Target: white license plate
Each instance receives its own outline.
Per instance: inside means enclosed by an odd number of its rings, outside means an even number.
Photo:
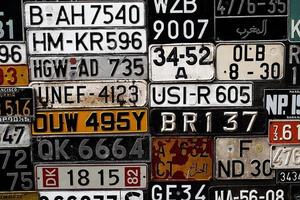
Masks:
[[[126,26],[131,27],[137,27],[145,26],[145,2],[139,1],[132,2],[102,2],[68,3],[64,2],[64,3],[57,2],[53,3],[25,3],[25,26],[28,27],[44,28],[71,27],[122,27]]]
[[[147,56],[139,55],[125,55],[123,56],[108,55],[104,56],[98,56],[88,57],[84,56],[68,57],[29,57],[30,77],[31,81],[44,81],[67,80],[91,80],[114,79],[147,79],[148,75]]]
[[[204,43],[202,44],[162,44],[151,45],[149,49],[150,80],[155,81],[210,81],[214,79],[215,72],[213,58],[214,60],[214,45],[210,43]]]
[[[142,188],[146,188],[147,186],[148,175],[147,174],[147,164],[134,164],[120,165],[116,164],[112,165],[98,165],[76,164],[69,164],[65,165],[61,164],[45,165],[40,164],[35,167],[36,186],[38,190],[51,190],[78,189],[119,189]]]
[[[270,155],[268,141],[267,137],[245,137],[241,138],[235,137],[219,137],[215,139],[215,145],[216,149],[215,160],[216,164],[215,171],[215,178],[219,180],[246,179],[273,179],[274,173],[270,167]],[[231,123],[233,124],[236,122],[232,121]]]
[[[26,147],[30,146],[31,143],[30,139],[31,135],[31,125],[29,124],[0,124],[0,147]]]
[[[295,169],[300,167],[300,146],[298,145],[282,145],[278,146],[271,146],[271,167],[274,169]]]
[[[112,53],[116,54],[123,53],[145,53],[147,48],[146,29],[123,29],[93,29],[61,30],[27,30],[27,38],[28,50],[29,54],[33,55],[44,54],[99,54]]]
[[[285,54],[285,46],[281,43],[244,43],[240,44],[221,44],[217,45],[216,50],[216,78],[219,80],[244,80],[263,81],[278,80],[282,79],[284,74]]]
[[[74,198],[74,196],[75,196],[77,200],[131,200],[129,199],[138,200],[144,200],[143,196],[143,191],[141,190],[108,190],[106,191],[97,190],[93,191],[43,191],[39,192],[40,196],[40,200],[59,200],[57,199],[66,200],[70,200]]]
[[[12,65],[27,64],[27,56],[25,43],[19,43],[5,42],[1,42],[0,47],[0,65]]]
[[[249,83],[237,83],[199,84],[188,83],[182,84],[167,83],[163,84],[150,84],[150,107],[194,107],[229,106],[252,106],[252,96],[253,84]]]
[[[36,104],[37,108],[60,108],[58,109],[65,108],[108,107],[128,107],[143,106],[146,104],[147,96],[147,83],[141,80],[137,81],[131,81],[122,80],[118,81],[107,81],[65,82],[64,83],[58,82],[33,82],[29,85],[34,88],[35,92]]]

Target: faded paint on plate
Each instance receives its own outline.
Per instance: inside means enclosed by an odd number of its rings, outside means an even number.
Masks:
[[[76,55],[81,54],[89,55],[94,54],[107,54],[112,53],[116,54],[127,53],[146,53],[147,49],[147,38],[146,29],[125,29],[88,29],[68,30],[39,30],[41,29],[35,30],[31,29],[27,30],[27,37],[28,53],[31,55],[38,55],[61,54],[72,54]]]
[[[103,134],[112,133],[116,134],[121,133],[144,133],[148,131],[148,109],[144,108],[137,109],[108,109],[86,110],[78,109],[66,110],[40,111],[35,114],[36,119],[32,126],[32,135],[67,134]],[[128,126],[126,122],[130,122]]]
[[[219,80],[247,80],[260,81],[281,80],[284,74],[285,60],[285,48],[284,44],[280,43],[246,43],[230,44],[222,43],[216,46],[216,78]]]
[[[136,81],[128,80],[121,80],[119,81],[96,81],[76,82],[78,81],[70,82],[53,82],[49,83],[45,82],[33,82],[29,85],[34,88],[35,92],[36,103],[36,108],[41,109],[51,109],[74,108],[88,108],[111,107],[130,107],[143,106],[146,104],[147,96],[147,82],[140,80]]]
[[[271,167],[274,169],[295,169],[300,167],[300,159],[299,161],[300,153],[300,145],[296,145],[290,146],[292,145],[287,145],[275,146],[273,145],[269,148],[271,148],[270,153],[271,151]]]
[[[0,147],[29,147],[31,144],[31,125],[29,124],[0,124]]]
[[[245,137],[241,138],[235,137],[216,137],[215,140],[215,161],[216,165],[215,170],[215,178],[218,180],[227,180],[238,179],[242,180],[249,179],[273,179],[275,174],[270,168],[270,155],[268,142],[267,137]],[[262,166],[258,170],[257,166]]]
[[[19,192],[16,191],[12,192],[0,192],[0,199],[11,200],[39,200],[39,194],[38,192],[30,191],[25,191]]]
[[[157,44],[149,46],[149,55],[150,77],[151,81],[211,81],[215,78],[214,57],[214,45],[211,43],[199,43],[191,44],[185,43],[187,44]]]
[[[38,190],[54,190],[77,189],[123,189],[142,188],[146,188],[148,180],[147,165],[145,164],[130,164],[124,165],[116,164],[112,165],[88,164],[44,164],[39,164],[35,166],[35,170],[36,186]],[[80,184],[78,181],[78,173],[84,174],[88,174],[86,177],[89,181]]]
[[[104,56],[95,56],[89,57],[85,56],[65,57],[62,56],[58,57],[29,57],[30,75],[30,81],[41,81],[72,80],[91,80],[114,79],[148,79],[148,71],[147,56],[141,55],[125,55],[121,56],[111,55]]]
[[[28,67],[27,65],[22,65],[18,66],[12,65],[10,66],[0,66],[0,86],[28,86],[29,82]]]

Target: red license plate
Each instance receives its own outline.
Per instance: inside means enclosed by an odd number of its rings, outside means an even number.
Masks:
[[[269,143],[272,144],[300,144],[300,120],[270,120],[269,123],[268,133],[269,137]]]

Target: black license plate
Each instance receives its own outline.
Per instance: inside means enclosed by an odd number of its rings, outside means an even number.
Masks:
[[[23,16],[22,12],[23,0],[12,0],[14,1],[8,0],[1,0],[0,15],[0,41],[23,41],[23,29],[22,20],[23,22],[22,16]]]
[[[150,113],[150,130],[152,135],[165,134],[183,134],[192,133],[202,135],[224,135],[224,133],[233,134],[265,134],[267,129],[267,111],[260,108],[251,108],[229,109],[192,109],[184,108],[172,109],[164,108],[162,109],[152,109]]]
[[[0,168],[1,166],[0,175],[0,191],[17,191],[34,190],[34,181],[33,166],[31,160],[30,148],[16,148],[14,149],[0,149]]]
[[[288,187],[271,185],[268,186],[264,185],[251,185],[253,186],[245,185],[241,185],[237,186],[215,186],[210,188],[209,191],[210,200],[226,200],[230,199],[237,200],[249,199],[266,200],[285,200],[289,199],[289,192]]]
[[[138,136],[136,135],[130,136],[132,135],[96,136],[89,136],[56,136],[52,137],[46,136],[32,137],[32,148],[33,162],[49,162],[72,161],[80,162],[87,161],[92,162],[115,161],[124,161],[128,162],[133,161],[141,161],[146,162],[150,161],[150,139],[149,135],[142,135]]]
[[[181,199],[200,200],[208,199],[208,194],[209,182],[150,182],[149,186],[151,193],[149,196],[151,195],[152,199],[157,199],[155,200],[162,199],[160,200],[166,199],[170,199],[177,200]]]
[[[300,183],[300,170],[298,169],[291,170],[285,169],[287,170],[276,170],[276,182],[279,183]]]
[[[193,42],[206,41],[212,41],[214,37],[214,9],[212,0],[198,0],[192,1],[178,0],[174,1],[156,0],[149,0],[148,3],[149,10],[148,17],[149,31],[149,35],[148,40],[150,44],[182,43],[188,42],[189,43]]]
[[[34,117],[34,106],[33,89],[29,87],[21,87],[7,88],[1,87],[0,90],[0,123],[29,123],[31,122],[33,117]]]
[[[268,115],[269,119],[300,119],[300,89],[265,89],[264,92],[264,106],[268,112]]]
[[[300,86],[300,44],[295,43],[291,43],[293,44],[288,45],[287,52],[288,58],[286,68],[286,72],[285,81],[288,86]]]
[[[289,199],[294,200],[299,200],[300,198],[300,185],[291,185],[291,198]]]

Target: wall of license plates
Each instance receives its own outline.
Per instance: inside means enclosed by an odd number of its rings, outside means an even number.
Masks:
[[[300,0],[68,0],[1,0],[0,15],[0,199],[13,200],[215,200],[300,200]]]

